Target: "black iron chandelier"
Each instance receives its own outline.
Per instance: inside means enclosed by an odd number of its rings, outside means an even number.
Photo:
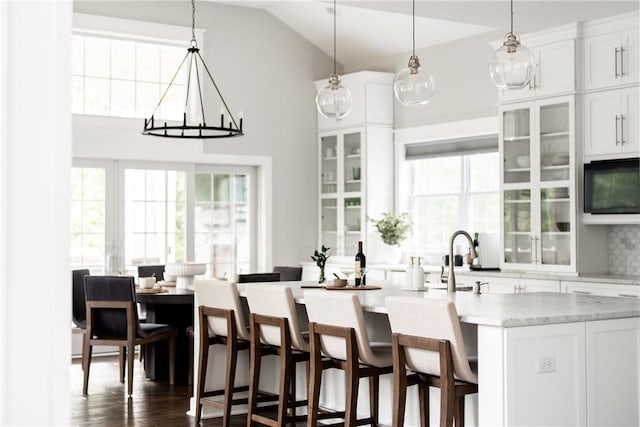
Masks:
[[[150,119],[145,118],[143,134],[150,135],[175,138],[198,139],[224,138],[242,136],[243,119],[240,115],[238,123],[229,109],[226,102],[221,93],[200,53],[195,36],[195,0],[191,0],[192,8],[192,38],[186,54],[152,113]],[[187,66],[187,80],[182,122],[169,123],[156,121],[154,115],[162,103],[183,66]],[[211,125],[206,122],[201,80],[202,69],[206,73],[221,101],[219,125]],[[188,109],[190,102],[199,104],[194,110],[199,106],[199,113],[195,111],[188,114]],[[194,92],[190,98],[191,91]]]

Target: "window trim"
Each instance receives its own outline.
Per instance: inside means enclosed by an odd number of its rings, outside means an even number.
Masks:
[[[146,21],[133,20],[80,13],[73,13],[73,34],[82,34],[130,40],[172,44],[178,46],[184,46],[186,50],[191,39],[191,27],[155,23]],[[200,49],[204,49],[204,37],[206,30],[201,28],[195,28],[195,32],[196,40]],[[187,13],[191,10],[184,10]]]

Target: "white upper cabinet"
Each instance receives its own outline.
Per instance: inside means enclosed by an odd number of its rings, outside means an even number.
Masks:
[[[636,157],[640,154],[639,129],[638,86],[629,88],[590,93],[585,95],[584,103],[585,109],[585,119],[584,152],[587,160],[594,160],[611,158]]]
[[[585,24],[584,41],[584,87],[586,91],[617,87],[621,85],[639,83],[639,49],[638,14],[634,13],[612,19],[600,20]]]
[[[576,53],[575,42],[577,35],[577,28],[576,23],[546,32],[524,36],[522,43],[532,51],[536,64],[535,76],[528,86],[520,90],[503,90],[499,92],[499,99],[501,103],[505,103],[518,100],[522,100],[575,93],[576,87]]]
[[[337,129],[343,129],[366,125],[375,125],[392,126],[394,122],[393,111],[393,81],[394,75],[391,73],[363,71],[340,76],[341,84],[351,90],[352,100],[352,109],[347,116],[340,120],[328,119],[317,112],[318,131]],[[315,81],[316,91],[328,84],[328,75],[326,79]]]

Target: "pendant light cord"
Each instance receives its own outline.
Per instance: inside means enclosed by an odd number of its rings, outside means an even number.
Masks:
[[[333,17],[333,25],[334,29],[333,27],[334,32],[333,37],[334,38],[333,42],[333,57],[334,61],[333,73],[337,75],[336,68],[337,70],[336,63],[336,17],[337,13],[336,6],[336,0],[334,0]]]
[[[412,53],[414,57],[415,55],[415,0],[413,0],[412,3],[412,19],[413,17],[412,26]]]
[[[510,31],[513,35],[513,0],[511,0],[510,3],[510,7],[511,11],[510,16]]]
[[[192,8],[192,41],[196,41],[195,32],[195,0],[191,0]]]

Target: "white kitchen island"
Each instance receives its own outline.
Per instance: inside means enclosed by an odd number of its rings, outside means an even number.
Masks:
[[[389,296],[448,299],[456,303],[469,352],[477,349],[479,373],[479,394],[467,400],[467,425],[496,426],[569,426],[640,425],[640,306],[637,301],[621,298],[553,293],[489,294],[476,295],[469,292],[448,293],[441,290],[430,290],[425,292],[407,291],[393,285],[384,285],[382,290],[366,291],[340,291],[357,293],[366,312],[371,340],[389,337],[385,300]],[[344,386],[338,373],[329,373],[323,381],[323,403],[330,407],[343,405]],[[381,377],[380,422],[391,426],[392,378]],[[313,282],[280,282],[291,287],[303,313],[303,285],[313,285]],[[418,425],[415,395],[408,395],[407,425]],[[368,411],[366,382],[361,383],[359,411]],[[431,390],[432,425],[437,425],[437,390]],[[304,375],[299,375],[299,390],[304,390]],[[274,374],[265,376],[264,384],[278,377]],[[247,287],[261,284],[240,284],[241,295]]]

